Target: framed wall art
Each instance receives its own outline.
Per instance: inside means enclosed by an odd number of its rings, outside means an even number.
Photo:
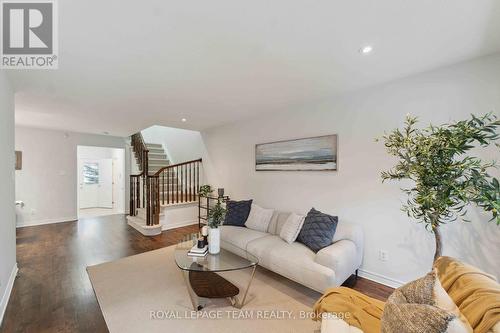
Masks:
[[[337,135],[328,135],[324,136],[297,139],[259,144],[255,146],[256,171],[336,171],[338,166],[337,157],[337,143],[338,139]]]

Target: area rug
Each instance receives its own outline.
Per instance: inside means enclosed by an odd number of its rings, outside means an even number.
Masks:
[[[200,311],[193,310],[186,285],[181,272],[174,262],[174,246],[173,246],[90,267],[87,270],[108,328],[112,332],[195,332],[199,333],[210,332],[318,332],[320,324],[311,320],[311,309],[320,294],[260,267],[257,270],[247,298],[247,304],[240,310],[231,306],[227,299],[208,300],[204,309]],[[249,270],[220,273],[227,279],[244,291],[251,272]]]

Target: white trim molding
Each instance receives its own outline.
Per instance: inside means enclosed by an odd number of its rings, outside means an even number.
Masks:
[[[61,223],[70,222],[74,222],[78,220],[78,217],[69,217],[67,218],[50,219],[42,220],[34,220],[17,223],[16,226],[18,228],[32,226],[44,225],[48,224]]]
[[[11,272],[11,274],[7,283],[5,291],[0,302],[0,325],[1,325],[8,303],[18,271],[18,267],[16,262]]]
[[[375,282],[394,288],[398,288],[406,283],[395,279],[384,276],[377,273],[371,272],[361,269],[359,269],[358,273],[360,277],[362,277]]]

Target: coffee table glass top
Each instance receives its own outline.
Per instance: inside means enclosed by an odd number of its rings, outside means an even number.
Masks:
[[[186,271],[211,272],[217,272],[239,270],[256,266],[258,263],[258,259],[247,252],[245,257],[241,257],[221,248],[219,253],[215,255],[208,254],[203,257],[196,257],[188,256],[187,254],[194,244],[193,240],[193,236],[196,237],[196,234],[191,235],[185,240],[177,244],[175,251],[175,259],[177,266],[181,269]]]

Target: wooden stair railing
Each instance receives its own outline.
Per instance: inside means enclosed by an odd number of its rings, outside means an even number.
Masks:
[[[149,151],[145,143],[141,133],[139,132],[140,133],[133,134],[131,137],[131,144],[135,153],[137,158],[140,171],[141,171],[143,174],[145,170],[147,175],[148,165],[148,157]]]
[[[135,154],[141,173],[137,175],[130,175],[130,216],[136,216],[138,212],[136,208],[141,208],[141,200],[142,202],[142,207],[146,207],[147,204],[146,187],[148,172],[148,167],[149,151],[140,132],[131,136],[131,145]]]
[[[150,216],[154,224],[159,224],[161,205],[165,205],[190,202],[196,201],[199,192],[200,184],[200,170],[202,159],[198,159],[164,167],[158,170],[154,175],[148,176],[147,186],[150,190],[147,192],[151,194],[150,209],[148,209],[147,216]]]
[[[167,166],[160,169],[153,175],[149,175],[148,171],[149,167],[148,163],[149,151],[140,132],[131,136],[131,145],[136,156],[141,173],[137,175],[130,175],[130,216],[137,216],[138,212],[138,208],[145,208],[146,226],[154,226],[159,224],[161,206],[164,205],[196,201],[200,186],[200,170],[202,158],[195,160]]]

